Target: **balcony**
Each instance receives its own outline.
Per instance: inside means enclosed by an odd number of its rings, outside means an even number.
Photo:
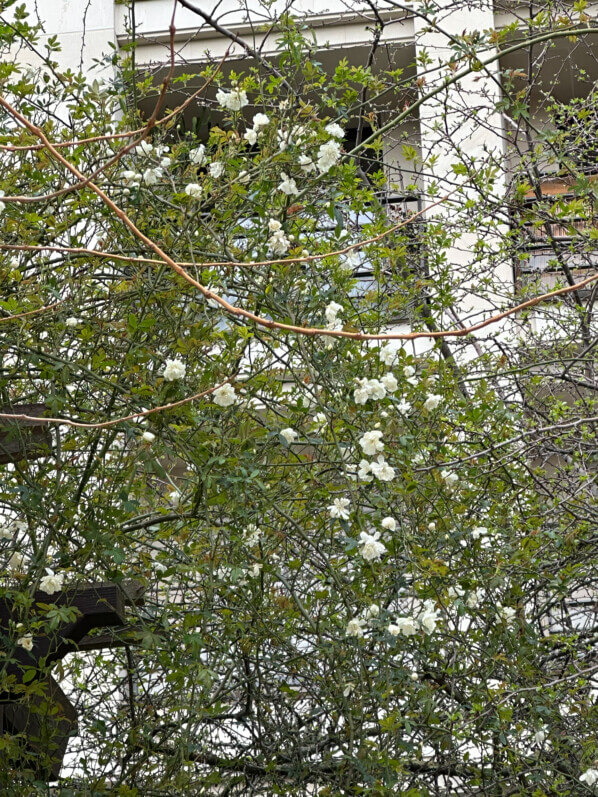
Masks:
[[[515,283],[521,289],[536,285],[539,292],[546,292],[570,284],[569,276],[574,282],[580,282],[598,271],[598,208],[587,196],[581,197],[575,192],[575,179],[550,176],[541,182],[541,200],[533,189],[527,192],[523,203],[513,215],[513,224],[518,240],[518,253],[515,257]],[[598,182],[598,174],[589,174],[586,178],[590,183]],[[589,293],[589,288],[581,292],[582,296]]]

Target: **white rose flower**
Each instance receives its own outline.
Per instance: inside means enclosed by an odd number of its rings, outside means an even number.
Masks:
[[[414,376],[415,376],[416,370],[413,366],[408,365],[404,367],[403,372],[406,378],[410,378]]]
[[[363,622],[364,622],[362,618],[354,618],[347,623],[346,632],[346,636],[353,636],[357,638],[362,638],[364,635]]]
[[[366,456],[373,456],[384,449],[384,444],[381,439],[383,435],[383,432],[379,430],[365,432],[358,442],[363,451]]]
[[[373,603],[366,610],[364,615],[368,618],[374,618],[378,617],[380,613],[380,609],[377,604]]]
[[[200,199],[202,195],[202,188],[199,184],[195,183],[189,183],[184,190],[185,194],[195,199]]]
[[[455,473],[446,469],[443,469],[440,475],[445,484],[448,489],[453,489],[459,480],[459,476]]]
[[[590,768],[583,773],[579,778],[580,782],[586,783],[590,787],[594,786],[598,780],[598,769]]]
[[[312,425],[318,429],[322,429],[326,427],[328,423],[327,417],[324,413],[320,412],[315,414],[312,420]]]
[[[148,141],[144,139],[135,149],[135,154],[137,155],[150,156],[153,152],[154,148],[152,144]]]
[[[261,571],[263,566],[261,563],[254,563],[248,570],[248,574],[251,578],[255,578],[259,577]]]
[[[429,411],[436,409],[442,401],[442,395],[434,394],[429,395],[424,403],[424,408]]]
[[[251,146],[255,145],[257,141],[258,135],[255,129],[249,129],[244,133],[244,138]]]
[[[415,635],[418,631],[414,618],[409,616],[397,617],[395,624],[389,625],[388,630],[391,635],[396,636],[400,634],[407,637]]]
[[[162,169],[158,167],[150,167],[143,172],[142,178],[145,184],[149,186],[157,184],[161,178],[163,174]]]
[[[142,435],[142,440],[145,442],[152,443],[155,439],[156,435],[149,431],[145,431]]]
[[[17,644],[26,650],[30,652],[33,648],[33,638],[32,634],[27,634],[17,639]]]
[[[167,359],[163,374],[163,378],[167,381],[174,381],[185,378],[186,372],[186,366],[180,359]]]
[[[282,230],[278,230],[277,232],[274,232],[268,240],[268,244],[271,251],[275,256],[281,256],[287,253],[290,247],[290,241]]]
[[[534,735],[534,740],[537,745],[540,746],[543,744],[547,736],[546,731],[542,728],[541,727]]]
[[[252,124],[254,129],[258,131],[269,124],[269,118],[265,113],[259,112],[254,115]]]
[[[397,527],[396,521],[392,516],[388,516],[383,518],[381,522],[381,526],[385,529],[391,531],[395,531]]]
[[[282,228],[282,223],[279,221],[275,219],[271,218],[268,223],[268,229],[270,233],[274,233],[279,232]]]
[[[341,148],[338,142],[334,140],[331,140],[320,146],[317,155],[317,167],[321,173],[327,173],[339,160],[341,156]]]
[[[348,273],[353,273],[361,264],[361,259],[357,250],[353,249],[341,256],[340,266],[341,270]]]
[[[487,528],[483,526],[479,526],[472,529],[471,535],[472,539],[476,540],[482,537],[487,536],[488,532]]]
[[[371,465],[366,459],[362,459],[359,464],[357,474],[358,479],[365,482],[371,482],[373,479],[372,475],[370,475],[372,470]]]
[[[280,431],[279,433],[285,440],[289,445],[295,441],[298,437],[298,433],[292,428],[288,427]]]
[[[206,149],[204,145],[201,143],[198,147],[193,149],[189,151],[189,159],[191,163],[197,166],[200,166],[204,164],[206,157],[205,153]]]
[[[46,571],[47,575],[42,578],[40,582],[40,590],[50,595],[60,591],[63,587],[64,575],[60,574],[56,575],[52,570],[47,568]]]
[[[168,494],[167,499],[171,505],[175,508],[179,506],[181,499],[181,492],[175,489]]]
[[[218,90],[216,94],[216,99],[220,106],[231,111],[238,111],[245,107],[249,102],[245,91],[238,88],[233,88],[232,90],[228,91],[221,89]]]
[[[23,572],[27,564],[27,557],[23,554],[19,552],[14,552],[9,558],[7,564],[9,570],[13,572]]]
[[[388,464],[382,455],[379,455],[376,461],[371,463],[371,471],[374,476],[380,480],[389,482],[394,479],[396,474],[394,469]]]
[[[224,171],[224,164],[220,161],[215,161],[210,164],[209,169],[210,176],[215,179],[220,178]]]
[[[378,561],[386,551],[386,547],[379,540],[380,536],[380,532],[376,532],[373,534],[369,534],[366,532],[360,532],[360,547],[359,552],[365,561]]]
[[[281,181],[277,189],[287,195],[293,195],[299,193],[296,183],[294,179],[289,177],[285,172],[281,172]]]
[[[350,517],[348,508],[350,505],[350,500],[346,498],[334,498],[332,504],[327,507],[331,518],[337,518],[345,520],[349,520]]]
[[[332,301],[327,306],[325,310],[325,316],[327,320],[329,326],[333,325],[334,326],[337,322],[337,315],[343,313],[343,306],[336,302]]]
[[[79,318],[74,317],[70,317],[66,319],[65,324],[68,328],[73,328],[77,326],[81,323]]]
[[[392,373],[388,373],[380,380],[385,389],[390,393],[395,392],[398,388],[398,383],[396,379]]]
[[[128,185],[138,185],[141,179],[141,174],[136,172],[132,170],[125,170],[122,174],[122,178],[124,182]]]
[[[232,405],[236,402],[237,398],[235,390],[230,383],[223,384],[215,390],[212,395],[213,402],[217,405],[223,407],[227,407]]]
[[[325,130],[326,133],[335,138],[342,140],[345,136],[345,132],[341,126],[334,122],[326,125]]]
[[[385,398],[386,394],[386,389],[380,380],[376,379],[357,379],[358,386],[354,391],[354,399],[357,404],[365,404],[369,399],[376,400]]]
[[[305,155],[299,156],[299,164],[303,172],[307,174],[314,172],[316,168],[314,161],[309,157]]]
[[[396,406],[398,411],[402,413],[403,414],[407,414],[411,409],[411,405],[408,401],[404,400],[401,400]]]
[[[434,607],[435,605],[433,600],[430,599],[425,601],[423,613],[419,615],[418,620],[425,633],[430,634],[436,629],[438,618],[438,612]]]
[[[388,367],[392,367],[396,363],[398,359],[398,348],[396,343],[390,342],[380,348],[378,355],[380,360]]]

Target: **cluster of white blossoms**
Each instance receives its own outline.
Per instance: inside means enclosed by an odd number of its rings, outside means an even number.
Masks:
[[[236,87],[228,91],[223,89],[219,89],[216,94],[216,99],[218,103],[222,108],[235,112],[239,111],[244,107],[248,105],[248,100],[247,93],[243,90],[237,87]]]
[[[338,319],[338,315],[343,313],[344,307],[336,302],[332,301],[327,306],[325,309],[325,316],[327,321],[326,326],[327,329],[337,331],[342,329],[342,321]]]
[[[326,173],[340,160],[341,154],[341,146],[339,142],[332,139],[331,140],[320,146],[317,153],[317,159],[316,164],[320,173]]]
[[[346,630],[346,636],[352,636],[357,638],[361,638],[364,636],[366,621],[363,617],[357,617],[350,620],[347,625]]]
[[[350,505],[350,500],[346,498],[335,498],[332,504],[327,507],[331,518],[335,518],[349,520],[349,512],[348,508]]]
[[[212,395],[213,402],[217,405],[223,407],[227,407],[233,405],[237,399],[237,395],[234,388],[230,383],[223,384],[215,390]]]
[[[280,431],[280,434],[285,440],[289,445],[295,441],[299,436],[297,431],[290,427],[288,427]]]
[[[374,430],[364,433],[358,442],[363,451],[366,456],[374,456],[384,450],[384,443],[382,442],[383,432],[379,430]]]
[[[469,593],[465,599],[464,602],[467,607],[471,609],[479,607],[483,601],[485,596],[485,592],[483,588],[477,588]],[[466,594],[465,590],[459,586],[455,586],[448,589],[448,596],[451,600],[455,600],[464,598]]]
[[[359,552],[365,561],[378,561],[387,550],[385,546],[380,540],[380,532],[375,532],[372,534],[363,531],[360,533],[359,546]]]
[[[47,575],[42,578],[40,582],[40,590],[50,595],[60,591],[63,586],[64,578],[64,574],[55,574],[51,569],[47,568],[46,571]]]
[[[358,467],[357,476],[361,481],[370,482],[374,477],[381,481],[388,482],[394,480],[396,473],[393,467],[387,462],[381,453],[375,461],[369,462],[365,459],[361,460]]]
[[[282,228],[282,223],[275,219],[270,219],[268,225],[268,229],[271,234],[270,238],[268,240],[268,244],[271,251],[275,256],[281,256],[287,253],[290,247],[290,242]]]
[[[370,621],[376,619],[380,613],[380,607],[374,603],[367,607],[363,610],[360,616],[351,619],[348,623],[346,629],[346,635],[358,638],[363,638],[367,626]]]
[[[167,359],[163,373],[163,378],[167,381],[174,381],[184,379],[186,374],[186,365],[179,359]]]
[[[423,610],[416,616],[403,616],[397,617],[395,623],[388,625],[388,631],[391,635],[396,636],[402,635],[407,637],[415,635],[419,630],[423,630],[427,634],[432,634],[435,630],[438,622],[439,612],[435,607],[435,601],[431,599],[427,599],[424,603]]]
[[[245,544],[249,547],[256,547],[259,543],[263,535],[262,531],[257,525],[252,523],[247,525],[244,534],[244,540]]]
[[[381,400],[385,398],[387,394],[395,392],[398,388],[398,383],[393,374],[390,372],[380,379],[374,378],[357,378],[357,386],[354,390],[354,399],[356,404],[366,404],[368,400]]]
[[[289,177],[285,172],[281,172],[281,181],[278,186],[278,190],[289,196],[294,195],[299,193],[299,190],[294,179]]]
[[[269,117],[265,114],[260,112],[254,115],[253,119],[252,128],[247,129],[244,135],[244,139],[252,146],[256,144],[259,134],[263,128],[269,124]]]

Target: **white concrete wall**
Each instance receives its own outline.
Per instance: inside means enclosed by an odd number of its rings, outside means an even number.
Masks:
[[[371,41],[371,26],[376,18],[366,6],[363,12],[348,11],[348,5],[341,0],[293,0],[291,11],[297,15],[307,17],[319,46],[337,48],[353,47]],[[260,28],[282,10],[286,10],[289,3],[277,0],[269,10],[256,1],[250,4],[252,9],[250,17],[235,0],[203,0],[197,4],[207,13],[212,13],[221,25],[242,37],[255,48],[263,47],[263,54],[272,54],[277,48],[275,33],[264,33]],[[137,48],[137,63],[142,64],[155,64],[165,60],[168,55],[170,22],[173,8],[171,0],[137,0],[135,9]],[[206,60],[206,54],[217,59],[221,58],[230,46],[230,41],[218,34],[197,15],[179,6],[175,17],[177,57],[183,63],[198,63]],[[387,23],[382,39],[384,43],[413,41],[413,22],[405,19],[405,13],[389,7],[383,0],[378,0],[377,7]],[[118,4],[115,8],[117,39],[122,44],[130,41],[130,9]],[[228,58],[244,57],[244,51],[238,45],[232,47]]]
[[[425,163],[422,181],[424,202],[429,203],[469,182],[469,177],[456,175],[452,167],[465,158],[477,168],[482,167],[493,159],[506,166],[506,151],[502,117],[494,108],[500,98],[499,67],[496,61],[484,70],[469,74],[422,105],[420,109],[421,147]],[[415,22],[415,38],[418,57],[418,72],[425,83],[422,91],[427,92],[439,85],[452,73],[448,64],[453,59],[450,36],[461,36],[465,31],[488,30],[494,27],[494,15],[492,9],[481,3],[477,8],[468,7],[466,12],[449,8],[453,0],[437,0],[446,10],[435,17],[439,26],[435,29],[417,18]],[[491,304],[473,295],[470,289],[488,269],[487,263],[479,261],[474,252],[474,244],[480,236],[477,232],[461,234],[447,253],[450,278],[460,283],[458,291],[458,314],[467,323],[481,319],[483,312],[492,308]],[[513,283],[511,262],[494,268],[492,276],[496,285],[509,287]],[[455,210],[448,203],[433,210],[429,217],[447,220],[447,229],[455,217]],[[506,191],[506,175],[500,172],[492,190],[499,198]],[[465,195],[475,201],[478,197],[475,189],[467,188],[457,197],[460,205]],[[492,235],[484,240],[492,248]],[[427,64],[421,60],[425,54],[431,59]]]
[[[65,70],[69,68],[74,71],[83,70],[90,76],[102,77],[101,72],[97,68],[90,72],[94,64],[94,59],[100,59],[110,51],[108,42],[116,43],[115,26],[115,9],[114,0],[25,0],[25,5],[31,16],[30,21],[38,20],[42,23],[44,34],[40,39],[40,51],[44,52],[44,44],[51,36],[57,36],[62,48],[61,52],[53,56]],[[40,62],[31,51],[22,50],[18,57],[20,61],[34,65]]]

